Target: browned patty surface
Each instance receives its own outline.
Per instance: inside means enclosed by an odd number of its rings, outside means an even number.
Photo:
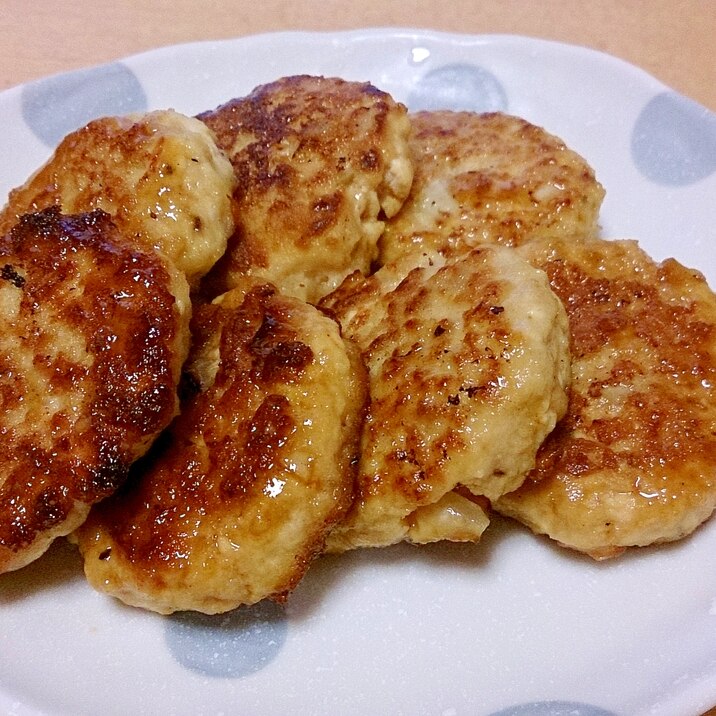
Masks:
[[[257,88],[249,94],[198,116],[214,131],[219,145],[231,159],[237,181],[234,199],[236,230],[227,254],[207,282],[206,292],[215,295],[246,282],[269,281],[288,294],[314,302],[337,286],[352,270],[368,271],[377,254],[377,244],[386,217],[394,215],[407,195],[412,178],[412,164],[408,156],[407,139],[410,128],[405,107],[370,84],[327,77],[301,75],[283,78]]]
[[[521,118],[502,113],[484,113],[433,111],[411,114],[410,153],[415,169],[411,191],[400,212],[388,221],[380,243],[380,263],[386,263],[415,250],[468,248],[485,242],[518,245],[535,236],[558,236],[581,237],[594,234],[598,228],[598,216],[604,192],[588,162],[557,137]]]
[[[210,613],[221,612],[268,597],[279,598],[299,582],[314,555],[321,551],[328,530],[345,512],[351,502],[360,423],[366,394],[365,377],[357,352],[342,340],[336,323],[305,302],[277,294],[264,285],[253,290],[243,299],[240,291],[224,296],[220,304],[201,306],[195,316],[196,337],[189,364],[201,391],[185,402],[181,414],[147,461],[139,465],[128,488],[99,505],[77,534],[90,584],[128,603],[163,613],[189,609]]]
[[[122,233],[146,250],[158,250],[176,265],[193,287],[225,251],[227,239],[233,228],[230,197],[235,184],[230,163],[219,150],[210,131],[198,120],[170,110],[161,110],[144,114],[97,118],[65,137],[45,164],[22,185],[13,190],[0,214],[0,235],[9,231],[21,215],[58,205],[65,214],[74,214],[100,209],[110,214]]]
[[[354,274],[320,304],[335,313],[345,333],[360,346],[370,377],[370,402],[362,436],[357,498],[346,519],[329,535],[330,550],[337,551],[363,546],[380,546],[404,540],[420,543],[447,539],[460,541],[477,540],[487,525],[483,501],[472,496],[496,497],[517,487],[534,464],[536,449],[566,409],[569,368],[567,320],[564,309],[550,289],[545,275],[508,248],[487,244],[450,260],[436,252],[423,255],[418,262],[413,255],[384,266],[369,278]]]
[[[176,388],[188,345],[188,315],[179,311],[176,295],[188,302],[185,280],[173,274],[157,256],[131,246],[103,211],[65,217],[55,208],[24,217],[12,231],[0,239],[0,433],[3,442],[0,457],[0,572],[21,567],[43,552],[55,536],[67,534],[83,520],[92,504],[109,494],[124,481],[130,464],[141,455],[174,415],[177,407]]]
[[[496,501],[494,507],[569,547],[600,558],[617,555],[627,547],[676,540],[688,534],[711,515],[716,505],[716,298],[701,275],[671,259],[657,265],[632,241],[589,241],[582,244],[557,240],[534,242],[519,249],[520,254],[547,272],[552,288],[561,299],[569,315],[572,358],[572,381],[568,413],[539,451],[537,466],[519,490]]]

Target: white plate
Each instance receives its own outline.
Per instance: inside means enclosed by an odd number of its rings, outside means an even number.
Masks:
[[[43,714],[197,714],[488,715],[697,714],[716,704],[716,520],[679,545],[640,551],[601,565],[572,555],[510,523],[497,522],[478,546],[397,547],[322,559],[315,565],[284,608],[266,605],[211,619],[158,616],[123,607],[85,585],[74,549],[61,542],[29,568],[0,578],[0,712],[20,716]],[[511,36],[459,36],[409,30],[375,30],[336,34],[281,34],[165,48],[107,66],[50,78],[0,94],[0,190],[4,194],[44,160],[61,136],[96,115],[170,106],[189,114],[207,109],[280,76],[305,72],[370,81],[415,109],[429,106],[508,111],[543,126],[588,158],[608,192],[601,220],[607,237],[636,237],[657,259],[672,255],[704,272],[716,286],[716,116],[629,65],[591,50]]]

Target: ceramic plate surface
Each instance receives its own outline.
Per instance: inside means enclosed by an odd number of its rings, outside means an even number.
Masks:
[[[609,563],[596,563],[571,554],[513,524],[497,520],[478,546],[397,547],[319,559],[284,608],[269,603],[212,618],[188,615],[163,617],[124,607],[86,585],[75,549],[60,541],[43,558],[23,570],[0,577],[0,713],[14,715],[283,715],[580,716],[697,715],[716,703],[716,519],[679,544],[636,551]],[[0,190],[3,195],[37,168],[63,136],[95,116],[170,107],[191,115],[248,92],[256,85],[288,74],[313,73],[370,81],[413,109],[436,108],[507,111],[545,127],[589,160],[607,191],[602,213],[603,234],[609,238],[636,238],[657,260],[671,255],[703,272],[716,287],[716,116],[632,66],[592,50],[511,36],[461,36],[395,29],[333,34],[278,34],[165,48],[104,66],[49,78],[0,93]]]

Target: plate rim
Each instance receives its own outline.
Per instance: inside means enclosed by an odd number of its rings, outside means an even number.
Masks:
[[[583,55],[618,70],[636,73],[641,80],[652,84],[655,91],[671,91],[686,97],[639,65],[601,49],[579,43],[512,33],[466,33],[399,25],[394,27],[379,25],[365,28],[338,30],[279,30],[222,38],[190,40],[174,43],[159,44],[155,47],[118,55],[113,59],[83,65],[75,68],[48,73],[37,78],[13,85],[0,91],[0,100],[5,94],[20,90],[24,86],[66,75],[104,68],[118,63],[134,63],[141,64],[167,53],[198,51],[211,48],[273,43],[282,41],[305,45],[317,40],[333,43],[348,42],[352,43],[387,40],[396,38],[431,41],[441,43],[459,44],[471,48],[476,46],[513,43],[530,46],[536,49]],[[712,111],[702,105],[706,111]]]

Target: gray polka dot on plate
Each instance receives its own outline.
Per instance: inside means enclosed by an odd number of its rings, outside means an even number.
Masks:
[[[139,80],[131,70],[120,62],[107,65],[53,76],[23,86],[21,101],[23,119],[35,135],[46,145],[53,147],[66,135],[95,118],[110,115],[120,115],[147,109],[147,98]]]
[[[166,644],[175,660],[192,671],[208,676],[236,678],[255,673],[271,662],[282,649],[287,633],[287,621],[283,607],[268,600],[249,607],[242,607],[223,615],[206,615],[188,612],[178,613],[168,618],[165,631]]]
[[[411,111],[444,109],[481,112],[506,110],[508,102],[504,87],[492,73],[481,67],[467,64],[450,64],[430,71],[420,78],[409,94],[407,103]]]
[[[685,186],[696,182],[716,172],[716,115],[697,103],[674,92],[664,92],[651,99],[642,110],[634,126],[631,143],[633,161],[641,173],[652,182],[663,185]]]
[[[490,716],[617,716],[612,712],[592,705],[568,701],[541,701],[516,705],[492,714]]]

